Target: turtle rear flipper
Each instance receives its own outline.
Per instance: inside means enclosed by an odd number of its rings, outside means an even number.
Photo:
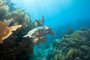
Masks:
[[[37,43],[35,44],[38,45],[42,43],[45,44],[47,39],[47,37],[43,37],[42,39],[38,39]]]

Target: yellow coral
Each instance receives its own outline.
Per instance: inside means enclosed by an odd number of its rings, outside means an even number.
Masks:
[[[9,28],[8,26],[9,25],[5,23],[7,22],[0,22],[0,43],[3,43],[3,40],[9,37],[12,33],[12,31],[14,31],[23,26],[21,25],[13,26]]]
[[[0,43],[3,43],[3,40],[10,36],[12,33],[8,26],[9,25],[4,22],[0,22]]]
[[[2,40],[3,40],[10,36],[12,33],[9,28],[7,28],[6,33],[2,34]]]
[[[10,29],[11,31],[15,31],[19,28],[23,26],[21,25],[17,25],[15,26],[11,26]]]

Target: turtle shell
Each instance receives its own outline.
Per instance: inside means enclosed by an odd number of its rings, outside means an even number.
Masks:
[[[46,30],[44,29],[39,29],[33,33],[32,36],[36,38],[38,38],[42,37],[46,35]]]

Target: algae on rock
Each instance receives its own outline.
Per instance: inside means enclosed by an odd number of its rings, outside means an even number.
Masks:
[[[90,59],[89,55],[90,57],[90,46],[89,48],[90,44],[90,38],[88,37],[90,37],[89,33],[90,35],[89,28],[88,30],[78,31],[76,31],[70,34],[63,34],[62,39],[58,40],[60,39],[57,40],[57,39],[54,41],[52,53],[48,55],[50,56],[46,58],[49,60],[51,59],[54,60],[56,59],[57,60],[63,60],[59,58],[64,58],[64,60],[89,60]]]

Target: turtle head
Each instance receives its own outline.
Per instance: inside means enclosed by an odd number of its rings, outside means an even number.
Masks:
[[[46,30],[50,28],[50,26],[46,26],[44,27]]]

